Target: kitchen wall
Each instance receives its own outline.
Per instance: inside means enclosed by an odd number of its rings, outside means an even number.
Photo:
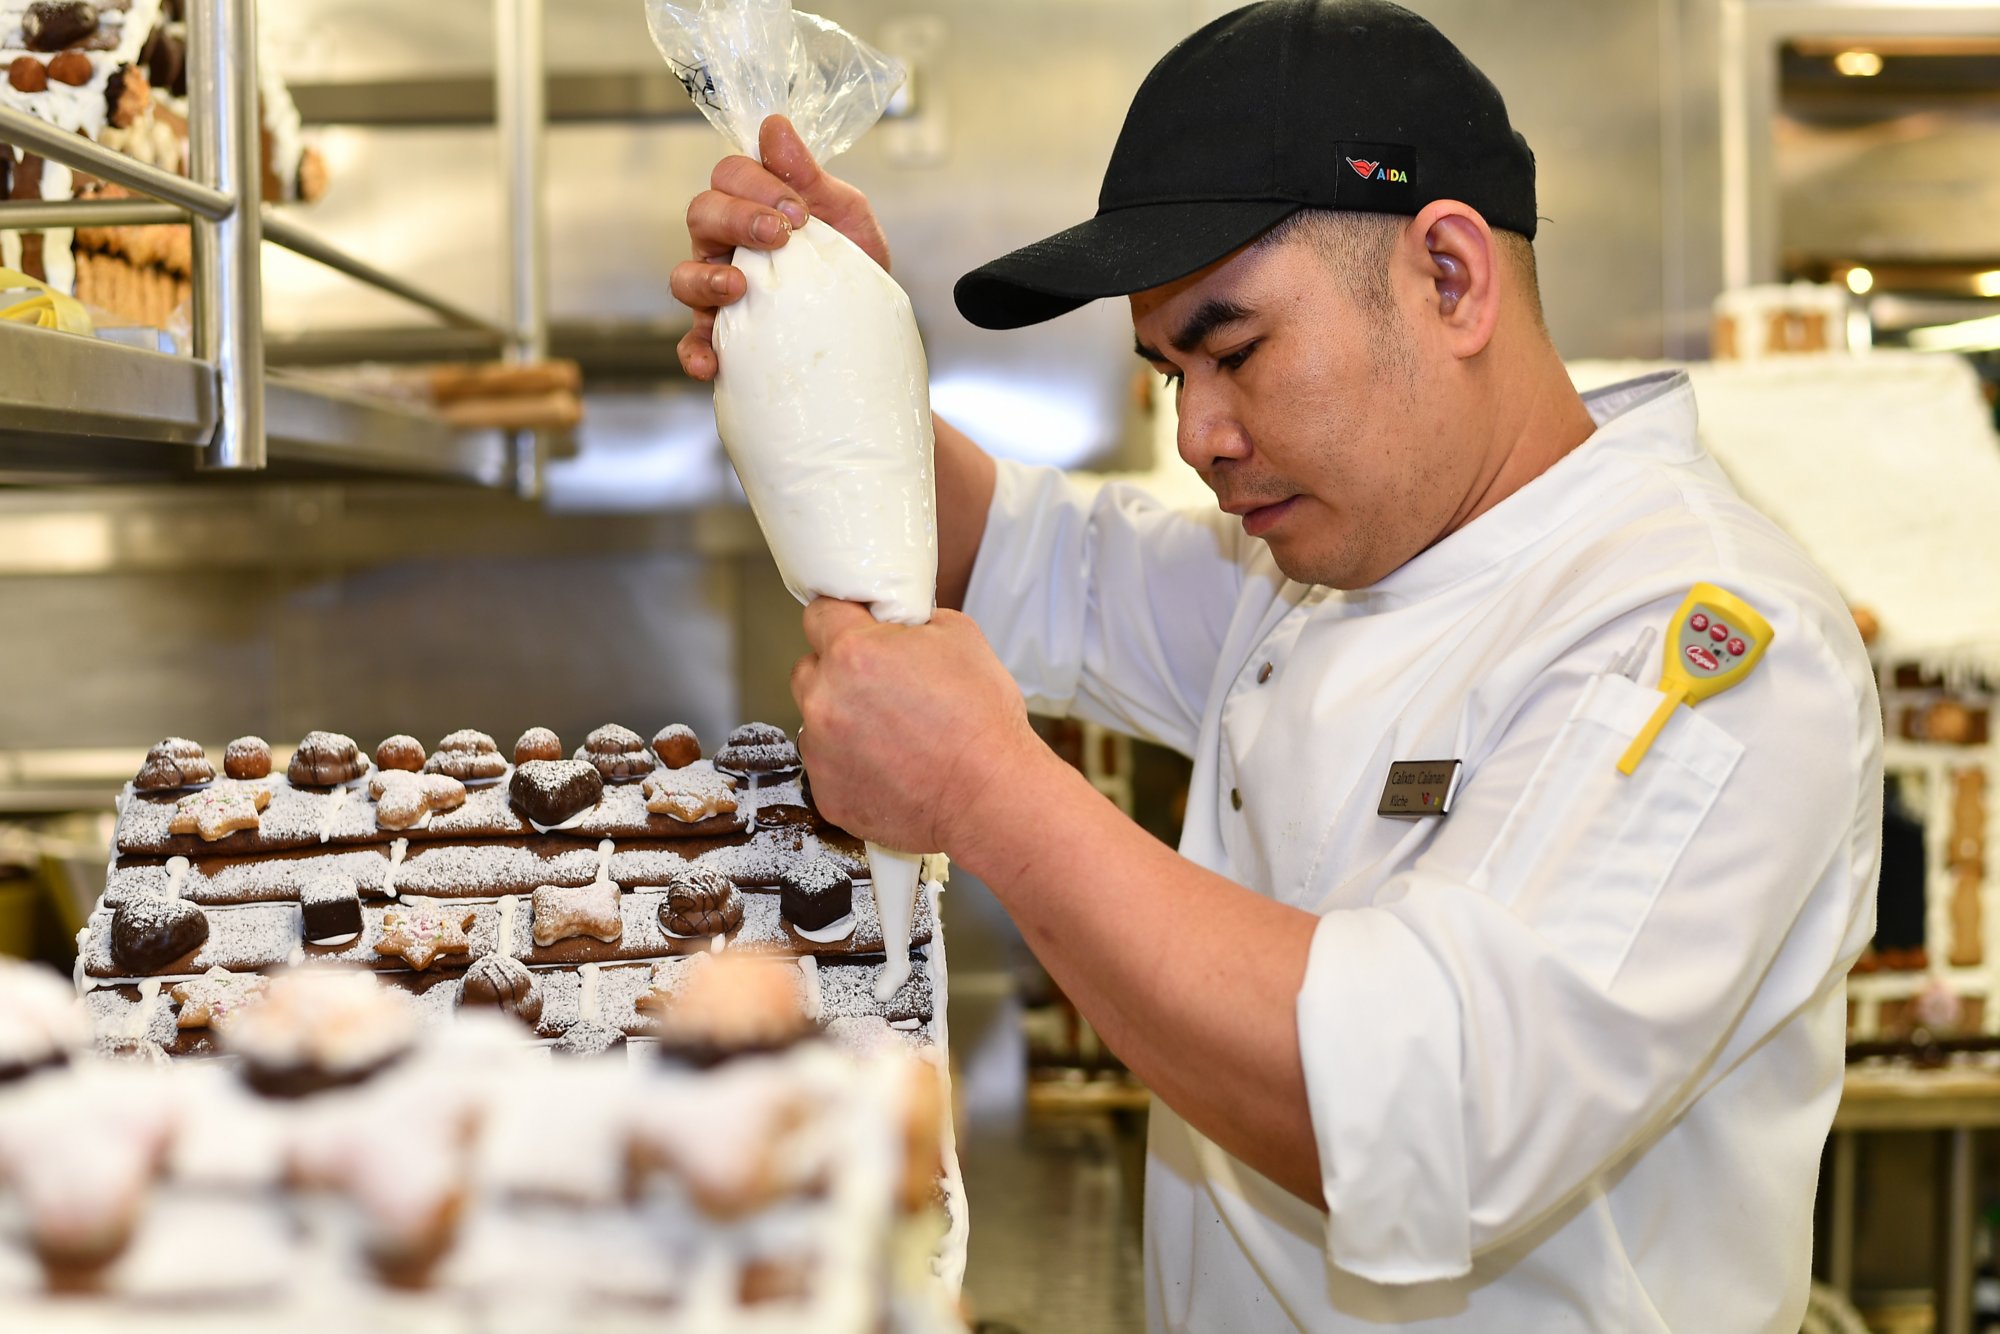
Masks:
[[[797,648],[796,613],[739,514],[701,390],[676,379],[664,351],[659,381],[593,393],[575,457],[552,466],[548,510],[493,496],[369,484],[193,485],[126,491],[15,492],[0,497],[0,622],[16,628],[16,648],[0,659],[0,753],[135,748],[175,730],[216,742],[251,729],[279,739],[322,725],[370,739],[395,727],[431,737],[467,724],[504,732],[536,722],[576,731],[613,718],[644,729],[677,716],[710,735],[746,715],[789,721],[784,675]],[[951,282],[978,262],[1086,216],[1130,92],[1171,42],[1228,6],[1209,0],[832,0],[824,10],[869,38],[917,54],[916,115],[878,131],[838,165],[876,200],[927,339],[939,407],[1006,455],[1104,467],[1142,461],[1148,434],[1136,420],[1129,324],[1110,301],[1022,334],[973,330],[950,306]],[[1719,271],[1716,0],[1427,0],[1419,5],[1494,75],[1539,156],[1545,301],[1557,343],[1572,358],[1696,354]],[[551,128],[547,191],[552,312],[558,321],[676,322],[666,274],[684,246],[681,215],[723,147],[702,121],[654,118]],[[381,129],[336,125],[315,132],[332,165],[332,192],[295,216],[310,229],[477,310],[499,313],[502,229],[493,134],[484,128]],[[491,70],[491,15],[483,0],[291,0],[265,8],[270,57],[300,86],[358,80],[427,84]],[[658,70],[638,0],[564,0],[548,5],[548,68],[610,80]],[[266,248],[267,322],[277,332],[410,322],[410,312],[303,260]],[[62,546],[78,525],[166,539]]]

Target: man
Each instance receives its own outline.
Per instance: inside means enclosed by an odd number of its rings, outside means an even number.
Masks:
[[[967,275],[956,297],[974,323],[1020,327],[1107,295],[1129,295],[1139,354],[1177,384],[1180,453],[1215,491],[1221,512],[1173,513],[1118,485],[1087,494],[1051,471],[996,465],[944,422],[937,427],[942,607],[928,627],[879,626],[857,605],[822,600],[805,611],[811,653],[793,674],[816,794],[828,817],[888,846],[942,849],[994,889],[1065,992],[1156,1095],[1146,1196],[1148,1311],[1155,1328],[1796,1331],[1805,1302],[1816,1165],[1842,1083],[1845,971],[1868,937],[1879,840],[1880,724],[1869,668],[1842,602],[1801,553],[1740,499],[1698,445],[1686,377],[1656,376],[1579,398],[1542,326],[1535,293],[1533,159],[1487,79],[1426,22],[1381,0],[1268,0],[1215,21],[1166,55],[1134,98],[1094,219]],[[675,295],[698,311],[681,358],[697,379],[713,376],[712,313],[744,290],[731,248],[774,245],[811,210],[888,264],[883,235],[858,192],[818,170],[783,123],[769,123],[758,162],[726,159],[688,213],[696,258],[674,270]],[[1021,694],[1040,708],[1083,716],[1183,750],[1196,764],[1179,856],[1150,841],[1037,742]],[[1661,645],[1717,626],[1740,661],[1743,631],[1675,610],[1705,580],[1741,597],[1772,626],[1769,652],[1735,688],[1673,716],[1631,775],[1618,760],[1660,703]]]

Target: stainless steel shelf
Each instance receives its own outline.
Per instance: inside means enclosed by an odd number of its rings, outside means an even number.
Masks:
[[[19,483],[191,474],[201,469],[206,445],[218,423],[217,373],[214,364],[67,334],[0,322],[0,481]],[[296,475],[364,473],[511,486],[509,444],[499,431],[458,430],[414,408],[280,375],[265,386],[271,471]]]
[[[496,81],[484,75],[468,74],[421,79],[345,80],[333,82],[294,81],[289,88],[306,125],[335,124],[391,128],[492,126],[496,117]],[[659,122],[701,123],[699,114],[679,81],[664,71],[551,72],[543,79],[549,124]]]
[[[271,375],[266,388],[267,433],[273,470],[287,473],[321,470],[342,475],[361,472],[393,476],[465,481],[495,487],[513,485],[512,456],[505,433],[495,430],[461,430],[415,408],[281,375]]]

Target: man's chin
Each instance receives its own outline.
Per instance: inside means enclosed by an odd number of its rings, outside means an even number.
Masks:
[[[1330,557],[1325,553],[1303,552],[1297,543],[1281,537],[1263,539],[1277,567],[1286,578],[1296,583],[1347,590],[1363,587],[1364,583],[1355,581],[1353,570],[1344,563]]]

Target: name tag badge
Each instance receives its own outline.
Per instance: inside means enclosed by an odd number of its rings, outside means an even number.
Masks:
[[[1463,764],[1459,759],[1426,761],[1400,761],[1392,763],[1378,807],[1378,816],[1412,819],[1448,815]]]

